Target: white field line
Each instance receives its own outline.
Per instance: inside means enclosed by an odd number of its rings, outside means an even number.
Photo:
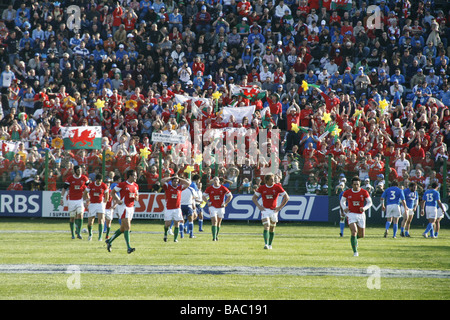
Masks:
[[[300,276],[340,276],[367,277],[371,275],[367,269],[349,268],[325,268],[303,267],[261,267],[239,266],[208,266],[206,269],[204,266],[180,265],[77,265],[81,273],[90,274],[147,275],[156,274],[160,275],[167,274],[184,274],[207,275],[256,275],[277,276],[281,275]],[[71,273],[73,265],[55,264],[4,264],[0,266],[0,273],[15,274],[60,274]],[[380,269],[379,276],[385,278],[437,278],[450,279],[450,271],[433,270],[389,269]]]

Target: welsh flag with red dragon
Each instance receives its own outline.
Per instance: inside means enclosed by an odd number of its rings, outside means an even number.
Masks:
[[[101,149],[102,137],[102,131],[100,126],[81,126],[79,127],[62,127],[61,131],[64,144],[64,149],[68,150],[73,149]]]

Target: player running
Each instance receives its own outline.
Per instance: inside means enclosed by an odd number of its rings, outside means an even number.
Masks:
[[[261,220],[264,227],[263,234],[265,244],[263,249],[272,249],[272,244],[274,236],[274,232],[278,219],[278,212],[286,205],[289,200],[289,196],[280,183],[275,183],[275,177],[273,174],[269,174],[264,177],[265,184],[260,185],[253,195],[252,199],[254,203],[261,211]],[[277,206],[278,198],[281,194],[283,198],[279,206]],[[260,196],[262,199],[262,206],[258,201]]]
[[[212,185],[206,188],[205,192],[203,194],[203,200],[208,202],[208,207],[212,224],[211,229],[213,241],[218,241],[218,236],[225,213],[225,207],[229,204],[233,197],[229,189],[224,186],[220,184],[220,180],[217,176],[212,179]]]
[[[67,202],[69,215],[70,219],[70,228],[72,236],[72,239],[75,239],[75,233],[78,239],[83,239],[80,233],[82,229],[83,218],[83,214],[85,210],[83,195],[84,191],[86,187],[89,183],[89,178],[85,175],[83,175],[81,167],[77,165],[74,168],[74,174],[67,178],[62,189],[61,196],[61,201],[60,203],[63,207],[66,193],[68,190],[68,198]]]
[[[85,199],[89,201],[87,218],[88,216],[88,241],[92,241],[92,228],[96,215],[98,219],[98,241],[102,241],[103,230],[105,219],[105,206],[109,199],[109,189],[107,185],[103,182],[103,174],[97,174],[95,178],[95,182],[88,185],[84,192]]]
[[[406,212],[403,212],[403,218],[401,228],[401,237],[410,237],[410,227],[412,219],[413,219],[414,213],[417,209],[419,201],[419,198],[417,190],[417,186],[415,182],[410,182],[407,189],[403,190],[405,197],[406,205],[408,209]]]
[[[372,200],[367,190],[361,188],[361,180],[357,177],[352,178],[352,179],[352,188],[345,191],[341,199],[340,204],[347,216],[349,226],[351,233],[351,245],[355,256],[359,255],[357,250],[358,246],[358,238],[363,238],[365,235],[366,218],[365,213],[372,205]]]
[[[426,217],[429,222],[425,231],[422,235],[426,238],[428,237],[427,233],[431,231],[431,238],[435,238],[434,231],[434,225],[438,216],[438,207],[441,208],[443,214],[446,211],[440,199],[440,193],[436,190],[440,187],[437,182],[431,182],[431,188],[425,191],[422,198],[421,209],[421,217],[426,213]]]
[[[121,219],[121,223],[120,227],[111,238],[105,241],[107,245],[107,250],[111,253],[111,245],[114,240],[123,233],[127,247],[127,253],[130,254],[136,250],[130,246],[130,235],[131,223],[134,213],[135,208],[134,207],[135,201],[139,201],[139,187],[136,182],[137,178],[137,174],[135,170],[129,170],[127,173],[127,180],[119,183],[114,188],[111,195],[114,201],[116,201],[118,205],[119,218]],[[116,194],[120,193],[120,197],[121,198]]]
[[[385,211],[387,221],[386,221],[384,237],[387,238],[389,228],[392,222],[393,224],[393,238],[395,238],[398,230],[398,221],[401,216],[401,210],[399,204],[402,203],[405,213],[408,209],[406,203],[404,194],[402,189],[398,188],[398,182],[393,180],[390,187],[385,190],[381,196],[381,205],[382,211]],[[386,201],[386,207],[385,204],[385,199]]]

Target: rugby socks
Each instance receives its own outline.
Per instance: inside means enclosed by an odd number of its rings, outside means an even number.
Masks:
[[[194,223],[193,222],[189,222],[188,225],[188,232],[191,237],[193,236],[194,227]]]
[[[390,228],[391,222],[387,221],[385,227],[386,231],[387,230]]]
[[[120,231],[120,227],[108,241],[110,243],[112,243],[116,238],[122,234],[121,229]]]
[[[199,232],[202,232],[203,230],[203,220],[198,219],[200,220],[198,220]]]
[[[176,241],[179,233],[180,228],[176,227],[174,229],[174,241]]]
[[[398,229],[398,225],[399,224],[395,223],[393,225],[393,237],[397,237],[396,236]]]
[[[345,222],[340,222],[340,234],[342,234],[343,235],[345,227]]]
[[[74,232],[75,226],[74,222],[69,222],[71,233],[72,237],[75,237],[75,233]]]
[[[98,227],[99,236],[98,239],[100,240],[102,238],[103,230],[104,225],[100,223],[99,222]]]
[[[185,224],[181,223],[179,225],[179,233],[181,238],[184,238],[184,225]],[[175,230],[177,229],[176,227]]]
[[[82,219],[75,219],[76,233],[76,234],[80,235],[82,229],[82,225],[83,221]]]
[[[269,238],[268,245],[271,246],[273,241],[274,236],[274,232],[269,232]]]
[[[433,227],[433,223],[429,223],[427,226],[427,227],[424,233],[425,235],[429,232],[431,232],[432,235],[434,231],[433,229],[434,229]]]
[[[124,237],[126,242],[127,248],[128,250],[130,247],[130,231],[124,231]]]
[[[358,244],[357,237],[355,236],[351,236],[351,245],[354,253],[357,252],[357,248]]]
[[[212,231],[213,241],[216,240],[217,234],[217,226],[214,226],[214,224],[211,228]]]
[[[269,230],[264,229],[263,234],[265,245],[268,245],[269,239]]]
[[[90,225],[88,225],[88,235],[91,236],[92,236],[92,226]]]

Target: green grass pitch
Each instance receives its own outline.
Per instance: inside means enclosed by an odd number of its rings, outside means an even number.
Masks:
[[[117,299],[184,300],[373,300],[448,300],[450,296],[450,231],[442,228],[437,239],[426,239],[421,236],[424,228],[413,227],[411,238],[383,238],[384,226],[367,226],[365,238],[359,240],[359,257],[353,257],[349,229],[345,229],[344,237],[339,237],[339,226],[283,222],[277,226],[272,250],[263,250],[262,225],[258,222],[241,222],[223,221],[218,242],[212,242],[209,221],[205,221],[204,233],[199,233],[197,223],[195,227],[195,239],[184,238],[175,244],[170,235],[168,243],[163,241],[163,222],[135,220],[132,225],[131,244],[137,251],[127,255],[123,236],[114,241],[112,253],[107,252],[104,242],[97,242],[97,225],[94,226],[94,239],[89,242],[85,233],[83,241],[70,239],[68,219],[2,219],[0,223],[0,243],[1,251],[0,274],[0,299],[5,300],[25,299],[30,300],[113,300]],[[113,224],[112,233],[119,227],[116,219]],[[82,227],[87,227],[86,219]]]

